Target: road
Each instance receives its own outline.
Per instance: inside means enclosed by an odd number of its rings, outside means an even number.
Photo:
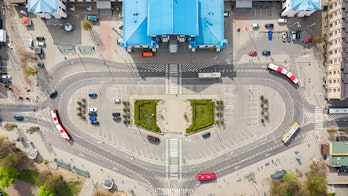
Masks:
[[[46,88],[55,89],[60,93],[56,100],[47,99],[41,102],[41,108],[57,108],[60,112],[63,124],[70,130],[74,141],[73,145],[68,144],[61,140],[59,134],[47,134],[50,140],[54,146],[77,156],[80,156],[101,166],[118,172],[125,175],[156,187],[167,187],[168,183],[165,179],[166,173],[164,165],[160,165],[136,159],[133,156],[111,146],[86,133],[73,123],[69,117],[67,107],[70,96],[78,89],[87,85],[94,84],[104,80],[114,80],[119,84],[137,84],[140,82],[162,80],[165,75],[161,68],[150,68],[146,69],[135,67],[110,64],[104,67],[102,61],[93,59],[76,59],[74,62],[74,72],[71,71],[71,67],[62,64],[56,66],[50,71],[51,75],[46,72],[39,73],[39,80],[46,84]],[[303,110],[314,111],[313,106],[305,102],[298,90],[287,80],[279,75],[271,74],[264,69],[263,65],[253,65],[234,68],[231,66],[219,66],[207,68],[206,70],[213,70],[224,71],[222,83],[236,82],[240,84],[263,85],[271,87],[280,93],[283,97],[288,107],[285,118],[277,131],[263,137],[253,147],[245,146],[211,160],[195,165],[183,166],[181,188],[191,189],[199,185],[195,179],[195,174],[201,171],[216,171],[218,176],[226,175],[234,171],[259,161],[266,157],[283,151],[287,149],[283,144],[275,142],[274,138],[278,138],[288,124],[294,120],[302,122],[303,116],[302,117]],[[13,120],[12,115],[21,111],[31,113],[39,108],[35,106],[26,106],[6,105],[0,107],[4,120],[9,121]],[[197,73],[191,72],[183,72],[183,85],[187,84],[196,85],[208,85],[212,82],[195,79]],[[55,130],[49,120],[37,119],[29,115],[24,119],[31,122],[37,122],[48,130]],[[315,127],[311,124],[303,126],[299,136],[306,134]],[[291,143],[291,146],[301,143],[301,140],[296,140]],[[47,89],[47,94],[51,91]],[[2,111],[6,111],[5,116]],[[256,73],[255,70],[261,70]]]

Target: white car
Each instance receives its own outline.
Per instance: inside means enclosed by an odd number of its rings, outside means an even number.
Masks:
[[[8,80],[12,78],[11,75],[1,75],[2,80],[3,79],[7,79]]]
[[[29,39],[29,43],[28,41],[29,48],[33,49],[34,47],[34,43],[33,39]]]
[[[117,98],[118,99],[114,99],[113,101],[116,105],[117,104],[121,103],[121,100]]]
[[[260,28],[260,24],[256,23],[254,24],[252,24],[252,28],[255,29],[256,29]]]
[[[96,108],[88,108],[89,112],[97,112],[98,109]]]
[[[296,40],[296,32],[294,31],[291,32],[292,36],[292,39],[293,41]]]
[[[287,33],[286,32],[282,32],[282,41],[285,42],[286,42],[287,37]]]
[[[66,23],[64,27],[65,31],[69,32],[73,30],[73,26],[69,23]]]

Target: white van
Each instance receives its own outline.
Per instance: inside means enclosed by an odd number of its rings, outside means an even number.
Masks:
[[[286,24],[287,23],[287,19],[283,18],[279,18],[281,19],[278,19],[278,24]]]

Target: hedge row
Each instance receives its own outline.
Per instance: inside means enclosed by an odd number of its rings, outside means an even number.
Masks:
[[[161,132],[160,128],[157,126],[156,119],[156,107],[159,100],[136,100],[134,104],[134,123],[137,125],[150,130],[157,132]]]
[[[211,99],[204,99],[202,100],[189,100],[191,104],[192,108],[192,124],[186,130],[186,134],[191,133],[203,128],[213,125],[214,121],[214,104]]]

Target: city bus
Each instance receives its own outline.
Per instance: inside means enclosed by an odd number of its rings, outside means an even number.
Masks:
[[[211,181],[216,179],[216,174],[214,173],[200,173],[199,175],[198,173],[196,177],[198,181]]]
[[[221,78],[221,73],[219,72],[210,72],[206,73],[198,73],[198,78]]]
[[[331,114],[348,114],[348,108],[329,108],[328,113]]]
[[[300,128],[300,127],[297,122],[294,121],[288,129],[281,137],[281,139],[285,144],[289,142],[293,136]]]

